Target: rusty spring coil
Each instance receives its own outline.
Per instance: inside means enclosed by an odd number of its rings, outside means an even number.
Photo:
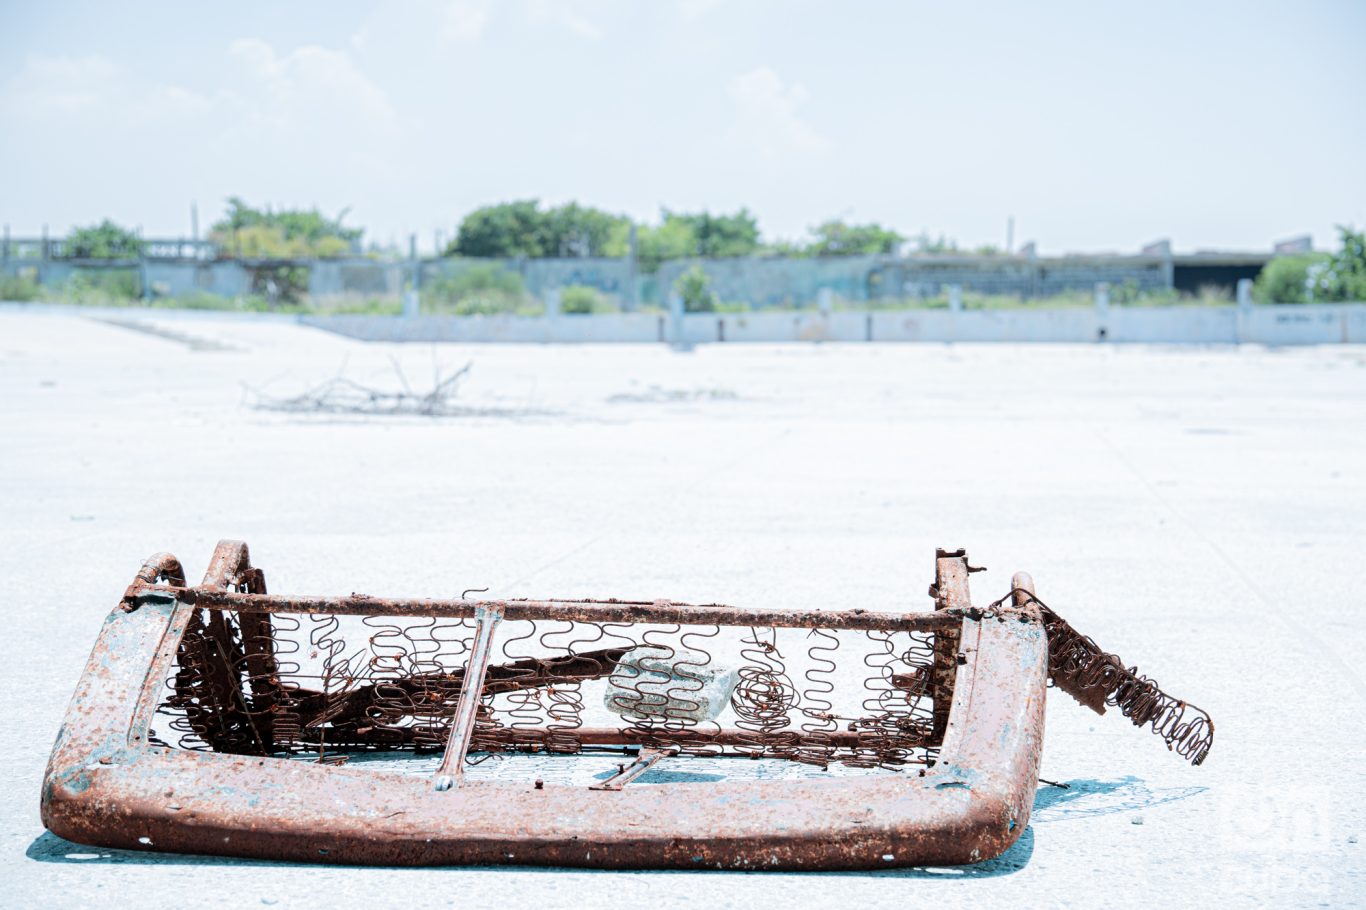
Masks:
[[[683,754],[706,756],[724,752],[814,764],[893,768],[926,761],[931,747],[931,697],[925,686],[934,650],[932,634],[737,627],[739,659],[727,705],[736,717],[732,731],[694,718],[722,627],[578,622],[540,618],[509,623],[509,634],[499,638],[477,712],[471,751],[579,753],[585,708],[582,681],[611,679],[625,742],[672,748]],[[352,751],[435,751],[446,747],[475,633],[473,620],[324,614],[254,614],[202,609],[191,612],[160,711],[181,748],[245,754],[316,754],[320,760],[339,760]],[[634,648],[647,648],[659,669],[647,680],[619,659]],[[254,579],[242,586],[260,593],[264,580]],[[795,669],[784,655],[801,654]],[[841,644],[854,652],[840,660]],[[850,686],[861,680],[862,698]]]
[[[1091,638],[1080,633],[1030,591],[1015,589],[991,605],[993,609],[1013,598],[1019,598],[1040,608],[1048,641],[1048,669],[1050,683],[1098,713],[1104,713],[1104,706],[1115,707],[1136,726],[1147,726],[1172,750],[1196,767],[1203,762],[1212,747],[1214,732],[1214,721],[1203,709],[1168,694],[1152,679],[1140,674],[1136,666],[1127,668],[1118,656],[1104,651]]]

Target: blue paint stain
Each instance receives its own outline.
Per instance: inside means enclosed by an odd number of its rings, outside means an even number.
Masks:
[[[92,777],[87,770],[81,769],[65,775],[60,782],[63,788],[73,795],[79,795],[91,787]]]

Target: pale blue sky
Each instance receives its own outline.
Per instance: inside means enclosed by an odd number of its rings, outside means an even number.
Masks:
[[[938,4],[761,0],[452,0],[445,2],[22,3],[0,0],[0,220],[24,236],[112,217],[155,235],[188,233],[191,201],[207,226],[231,193],[255,202],[343,209],[381,243],[417,232],[424,247],[476,205],[522,197],[585,202],[651,219],[662,206],[685,210],[751,208],[768,237],[795,237],[826,216],[881,221],[906,233],[943,232],[965,244],[1004,243],[1007,216],[1015,215],[1017,244],[1035,238],[1043,251],[1129,249],[1169,236],[1177,248],[1266,248],[1275,240],[1308,231],[1320,247],[1332,246],[1334,223],[1366,224],[1366,2]]]

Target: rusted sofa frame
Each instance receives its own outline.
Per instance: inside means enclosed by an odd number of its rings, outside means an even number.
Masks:
[[[983,610],[969,603],[967,557],[960,551],[938,554],[934,612],[782,611],[671,603],[385,600],[370,597],[312,598],[267,596],[243,543],[221,542],[201,585],[188,587],[173,556],[150,559],[106,621],[70,704],[42,786],[42,819],[51,832],[73,841],[115,848],[356,864],[525,864],[619,868],[848,870],[978,862],[997,856],[1013,844],[1029,822],[1041,750],[1049,656],[1045,625],[1026,575],[1015,576],[1012,603]],[[232,611],[245,618],[274,612],[475,617],[483,641],[502,618],[549,616],[594,621],[756,624],[765,626],[936,631],[936,668],[954,694],[935,706],[943,737],[931,766],[877,777],[678,785],[624,786],[589,788],[525,782],[466,781],[460,778],[479,687],[465,687],[440,772],[432,779],[269,757],[187,751],[152,742],[150,730],[158,698],[191,614],[200,609]],[[629,773],[656,758],[643,749]],[[467,673],[482,672],[477,646]]]

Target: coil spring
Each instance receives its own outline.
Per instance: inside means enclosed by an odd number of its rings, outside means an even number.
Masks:
[[[866,716],[850,726],[860,732],[858,751],[858,760],[871,762],[883,767],[897,767],[913,760],[916,750],[927,745],[933,729],[933,711],[924,698],[933,660],[934,646],[912,634],[875,630],[864,633],[876,649],[864,658],[864,664],[876,672],[865,678],[864,687],[871,695],[862,702]],[[907,634],[911,641],[905,649],[898,651],[894,638]]]
[[[747,638],[742,639],[741,657],[746,662],[738,671],[738,681],[729,703],[737,718],[736,726],[749,734],[743,737],[736,749],[744,754],[778,756],[790,754],[794,751],[795,737],[782,737],[779,733],[792,725],[791,713],[798,703],[797,691],[786,671],[784,660],[776,645],[777,632],[772,627],[761,630],[751,627]]]
[[[798,710],[804,718],[799,727],[805,735],[802,746],[794,757],[806,763],[822,765],[828,764],[835,752],[831,736],[839,727],[833,712],[834,705],[830,698],[835,689],[833,678],[838,664],[830,657],[840,649],[840,637],[831,630],[816,627],[810,630],[807,640],[815,639],[807,648],[809,667],[802,673],[807,685],[801,690]]]
[[[546,708],[542,701],[543,691],[538,687],[515,688],[501,696],[506,705],[501,712],[509,719],[505,723],[505,738],[501,743],[503,748],[515,751],[531,751],[546,747],[545,722]],[[531,620],[514,623],[504,623],[504,628],[525,627],[525,634],[506,634],[502,639],[500,651],[505,660],[512,661],[533,656],[533,651],[521,646],[529,642],[538,642],[538,622]]]
[[[544,619],[510,622],[497,638],[475,719],[471,752],[581,751],[585,704],[582,681],[608,678],[621,719],[620,733],[627,742],[672,747],[687,755],[714,755],[726,750],[754,757],[782,758],[824,766],[834,761],[897,768],[925,747],[926,689],[908,688],[902,678],[927,669],[934,647],[923,637],[866,632],[862,703],[842,681],[839,653],[844,639],[859,633],[821,628],[795,630],[747,627],[735,630],[739,660],[728,704],[735,729],[722,740],[720,723],[700,720],[716,674],[730,666],[714,657],[722,627],[578,622]],[[306,617],[273,614],[269,625],[251,627],[225,661],[242,683],[235,715],[207,656],[233,636],[233,613],[197,611],[181,643],[180,663],[165,708],[186,747],[323,754],[354,750],[440,749],[448,740],[476,628],[472,620],[310,614]],[[620,659],[634,649],[644,650],[645,662]],[[262,747],[252,723],[271,733]],[[216,631],[208,626],[217,615],[224,625]],[[530,673],[542,678],[517,684]]]
[[[1208,713],[1197,707],[1167,694],[1151,679],[1138,673],[1137,667],[1126,668],[1118,656],[1104,651],[1091,638],[1080,633],[1028,590],[1017,588],[990,606],[995,607],[1016,596],[1040,608],[1047,637],[1050,682],[1082,698],[1090,692],[1102,693],[1104,704],[1117,709],[1136,726],[1148,726],[1167,746],[1193,765],[1201,764],[1213,746],[1214,724]]]

